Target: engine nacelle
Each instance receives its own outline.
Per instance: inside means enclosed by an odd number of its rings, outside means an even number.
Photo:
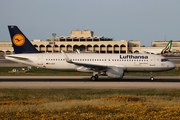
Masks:
[[[108,69],[106,72],[106,73],[109,78],[123,78],[124,74],[124,70],[121,68],[115,67],[111,69]]]

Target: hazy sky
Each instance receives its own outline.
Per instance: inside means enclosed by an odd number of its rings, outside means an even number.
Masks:
[[[114,41],[127,40],[140,40],[142,45],[151,46],[151,42],[156,41],[164,41],[165,35],[167,41],[171,40],[171,39],[175,41],[180,40],[180,0],[0,0],[0,41],[10,41],[10,36],[8,30],[7,25],[17,25],[26,36],[31,40],[36,39],[40,39],[44,41],[48,38],[52,38],[52,33],[57,33],[57,36],[70,36],[70,30],[90,30],[94,31],[94,36],[114,37]]]

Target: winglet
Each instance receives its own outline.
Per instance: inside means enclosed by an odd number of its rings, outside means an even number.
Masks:
[[[61,52],[68,63],[72,63],[72,61],[63,51],[62,49]]]
[[[81,52],[77,49],[76,48],[76,53],[80,54],[79,53]]]

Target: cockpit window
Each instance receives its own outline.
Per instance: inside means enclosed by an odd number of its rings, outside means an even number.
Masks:
[[[161,62],[170,61],[166,58],[162,58],[164,59],[161,59]]]

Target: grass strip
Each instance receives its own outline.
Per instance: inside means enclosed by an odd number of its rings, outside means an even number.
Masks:
[[[120,90],[114,89],[0,89],[0,119],[73,119],[77,120],[92,119],[102,120],[103,119],[118,119],[122,120],[137,119],[180,119],[180,89],[132,89],[118,89]]]
[[[165,99],[170,100],[174,99],[176,97],[180,97],[180,89],[0,89],[0,101],[3,100],[32,100],[47,99],[66,100],[85,100],[98,99],[120,95],[129,95],[133,96],[156,97],[160,97]]]

